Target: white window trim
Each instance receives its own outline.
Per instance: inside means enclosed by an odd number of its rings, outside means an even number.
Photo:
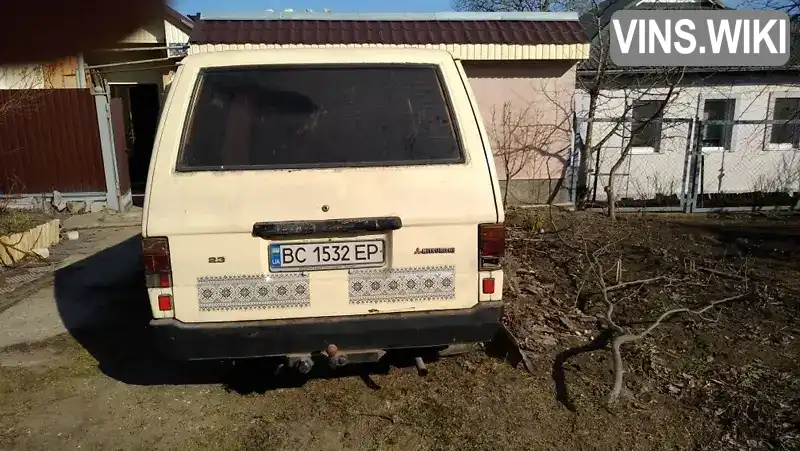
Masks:
[[[795,147],[790,143],[775,143],[769,142],[767,146],[767,151],[796,151],[800,150],[796,147]],[[771,127],[769,134],[771,137]]]
[[[765,150],[770,151],[800,151],[800,148],[796,147],[791,143],[772,143],[771,140],[773,124],[768,124],[766,132],[767,133]],[[779,92],[773,92],[769,102],[769,109],[767,113],[769,120],[774,120],[775,103],[777,99],[786,98],[800,98],[800,91],[783,91]]]
[[[659,155],[664,153],[662,152],[656,152],[654,147],[650,146],[635,146],[631,147],[629,153],[632,155]]]
[[[733,116],[735,121],[737,117],[738,110],[740,107],[740,96],[736,95],[727,95],[720,93],[712,93],[708,95],[701,93],[698,104],[698,111],[697,116],[700,117],[705,106],[705,102],[708,100],[734,100],[734,109]],[[715,146],[711,147],[701,146],[701,152],[708,153],[729,152],[733,151],[736,135],[735,123],[731,129],[730,144],[730,148],[726,148],[723,146]],[[695,139],[701,139],[703,136],[699,136]]]

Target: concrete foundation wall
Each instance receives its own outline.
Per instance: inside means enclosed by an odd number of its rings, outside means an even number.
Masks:
[[[571,202],[571,198],[568,184],[565,179],[512,179],[510,182],[506,181],[500,181],[500,185],[504,199],[506,199],[508,205],[529,205],[546,204],[550,203],[555,204],[566,204]],[[505,195],[508,188],[508,196]]]

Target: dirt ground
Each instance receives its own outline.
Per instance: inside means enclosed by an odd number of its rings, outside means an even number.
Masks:
[[[509,214],[509,246],[506,326],[516,336],[535,370],[533,374],[480,352],[434,361],[424,379],[410,369],[376,365],[335,375],[320,374],[308,381],[273,374],[269,361],[178,365],[155,359],[143,343],[145,314],[134,294],[137,282],[115,288],[130,325],[77,331],[40,342],[0,349],[0,450],[77,449],[208,449],[231,450],[282,449],[335,450],[449,449],[470,450],[800,450],[800,217],[785,215],[679,216],[625,216],[613,224],[600,215],[533,210]],[[589,269],[593,254],[602,267],[607,287],[661,276],[654,282],[631,284],[608,291],[616,306],[613,317],[617,325],[638,333],[666,309],[678,306],[697,308],[715,300],[739,296],[700,315],[672,316],[645,339],[622,346],[626,371],[624,396],[618,405],[606,408],[605,398],[612,384],[612,362],[600,285]]]

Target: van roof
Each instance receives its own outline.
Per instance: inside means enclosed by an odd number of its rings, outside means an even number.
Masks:
[[[405,63],[440,64],[453,60],[453,56],[448,51],[439,49],[401,48],[355,48],[331,47],[327,48],[281,48],[238,50],[230,50],[198,53],[189,55],[182,60],[179,64],[186,66],[206,67],[294,64],[378,63]]]

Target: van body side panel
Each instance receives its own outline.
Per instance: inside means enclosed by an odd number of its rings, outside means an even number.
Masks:
[[[145,189],[145,194],[143,206],[142,231],[142,236],[152,236],[147,234],[147,226],[149,223],[149,215],[151,199],[150,193],[154,188],[153,181],[157,166],[162,165],[159,161],[158,153],[161,148],[162,139],[165,135],[169,136],[171,133],[167,131],[166,127],[171,123],[165,120],[173,106],[173,101],[175,97],[173,89],[169,89],[162,109],[160,118],[154,141]],[[181,79],[183,71],[183,67],[180,63],[173,78],[173,83]]]
[[[456,64],[472,107],[483,144],[486,161],[492,181],[492,186],[497,214],[497,222],[504,222],[505,217],[501,191],[495,165],[495,160],[490,140],[483,121],[477,106],[477,100],[472,89],[467,76],[460,61],[456,61]],[[479,284],[484,278],[490,278],[495,279],[496,286],[501,288],[493,293],[479,293],[479,299],[481,302],[502,301],[502,287],[504,286],[504,273],[500,270],[494,271],[480,271],[478,279]]]
[[[497,222],[503,223],[505,219],[505,215],[503,203],[503,197],[498,178],[495,162],[494,150],[491,145],[491,140],[485,126],[481,113],[478,108],[478,102],[462,64],[460,61],[456,61],[457,68],[461,77],[464,87],[474,113],[479,133],[483,144],[486,161],[491,179],[497,214]]]

